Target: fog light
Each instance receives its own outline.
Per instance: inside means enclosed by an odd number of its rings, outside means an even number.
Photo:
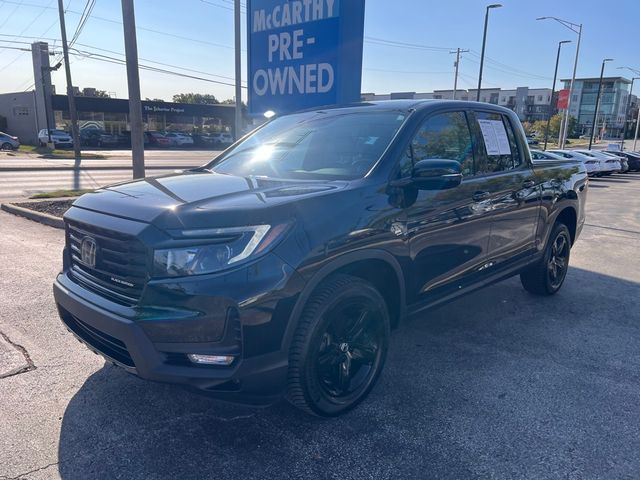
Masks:
[[[231,364],[234,360],[235,356],[208,355],[195,354],[187,354],[187,356],[191,362],[198,364],[222,365],[227,366]]]

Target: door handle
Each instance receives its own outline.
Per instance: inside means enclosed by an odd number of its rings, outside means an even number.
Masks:
[[[535,186],[535,181],[531,180],[527,180],[523,182],[523,188],[531,188]]]
[[[473,194],[472,199],[477,202],[485,200],[489,198],[490,197],[490,193],[485,191],[478,191]]]

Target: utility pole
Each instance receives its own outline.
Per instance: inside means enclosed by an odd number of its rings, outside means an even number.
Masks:
[[[553,108],[553,96],[555,91],[560,55],[562,44],[571,42],[566,40],[558,42],[558,47],[556,60],[553,81],[551,97],[551,102],[547,116],[547,122],[545,131],[545,135],[544,150],[548,149],[547,148],[548,138],[550,125],[551,115]]]
[[[121,0],[122,8],[126,63],[129,101],[129,119],[131,130],[132,162],[133,174],[133,178],[145,178],[143,129],[141,101],[137,46],[135,16],[133,0]]]
[[[234,0],[234,25],[235,47],[235,131],[235,138],[236,142],[240,138],[242,129],[242,118],[241,73],[241,0]]]
[[[63,0],[58,0],[58,4],[62,44],[67,86],[67,92],[72,128],[72,133],[74,150],[75,164],[76,170],[79,168],[81,160],[80,137],[79,133],[77,112],[76,108],[69,60],[67,38],[66,33],[65,16]],[[74,188],[79,190],[79,175],[74,180]]]
[[[453,100],[456,100],[457,87],[458,75],[459,68],[460,54],[463,53],[469,52],[469,50],[463,50],[459,48],[455,51],[456,52],[452,51],[448,52],[451,54],[456,53],[456,60],[454,64],[455,68],[454,84],[453,95]]]

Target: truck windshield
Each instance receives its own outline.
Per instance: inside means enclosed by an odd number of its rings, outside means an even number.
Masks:
[[[341,109],[288,115],[274,120],[251,135],[241,143],[212,162],[209,167],[213,172],[241,176],[260,176],[284,179],[351,179],[360,178],[366,174],[381,156],[407,116],[401,111],[349,112]]]

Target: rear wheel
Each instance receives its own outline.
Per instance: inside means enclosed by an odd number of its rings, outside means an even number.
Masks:
[[[326,280],[312,295],[304,309],[291,348],[289,362],[288,399],[292,404],[311,414],[319,416],[337,416],[353,408],[365,398],[376,382],[383,367],[387,352],[390,327],[389,314],[383,297],[371,284],[359,278],[346,275],[335,275]]]
[[[560,289],[565,279],[568,269],[570,256],[571,242],[571,238],[568,228],[563,223],[556,223],[549,238],[543,258],[537,263],[520,274],[521,283],[525,289],[531,293],[538,295],[553,295]]]
[[[3,150],[12,150],[13,148],[11,144],[7,142],[4,142],[0,147]]]

